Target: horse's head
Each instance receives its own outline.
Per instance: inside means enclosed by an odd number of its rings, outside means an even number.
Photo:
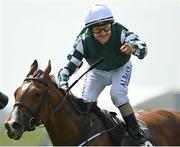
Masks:
[[[50,61],[47,67],[44,71],[38,70],[37,71],[38,65],[36,59],[31,66],[30,70],[27,75],[21,86],[16,90],[14,94],[15,96],[15,103],[13,109],[9,115],[5,123],[5,127],[7,131],[8,136],[11,138],[15,139],[19,139],[25,131],[30,131],[34,130],[37,126],[43,123],[47,119],[47,115],[49,115],[50,114],[49,109],[51,102],[52,104],[50,97],[50,87],[52,87],[53,83],[51,78],[49,74],[51,70],[51,66]]]

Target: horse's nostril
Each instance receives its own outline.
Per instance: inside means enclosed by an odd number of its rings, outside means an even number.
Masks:
[[[5,128],[8,132],[10,129],[10,127],[8,123],[6,121],[5,126]]]
[[[18,123],[16,122],[15,121],[12,125],[13,129],[17,130],[18,129],[22,126]]]

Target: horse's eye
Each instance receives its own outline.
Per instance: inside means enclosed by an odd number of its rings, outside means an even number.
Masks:
[[[41,93],[36,93],[35,92],[34,97],[41,97]]]

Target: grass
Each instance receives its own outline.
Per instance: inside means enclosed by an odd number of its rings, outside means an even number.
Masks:
[[[22,137],[18,140],[14,140],[9,138],[6,133],[5,130],[1,124],[0,129],[0,146],[41,146],[52,145],[48,135],[45,129],[46,128],[35,128],[37,129],[31,132],[25,132]]]

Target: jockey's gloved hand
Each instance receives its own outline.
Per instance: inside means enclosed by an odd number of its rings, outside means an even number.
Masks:
[[[61,88],[66,91],[67,91],[68,87],[68,84],[63,84],[65,85],[61,85],[60,88]]]
[[[72,92],[69,90],[67,93],[68,87],[69,89],[68,84],[63,84],[65,85],[60,85],[62,86],[58,87],[64,91],[64,95],[68,93],[68,94],[72,95]]]
[[[134,53],[135,51],[135,50],[131,44],[129,43],[124,43],[126,44],[122,45],[120,49],[121,51],[122,52],[128,55],[130,55]]]
[[[58,88],[63,88],[68,87],[68,82],[67,81],[63,81],[59,80],[58,83]]]

